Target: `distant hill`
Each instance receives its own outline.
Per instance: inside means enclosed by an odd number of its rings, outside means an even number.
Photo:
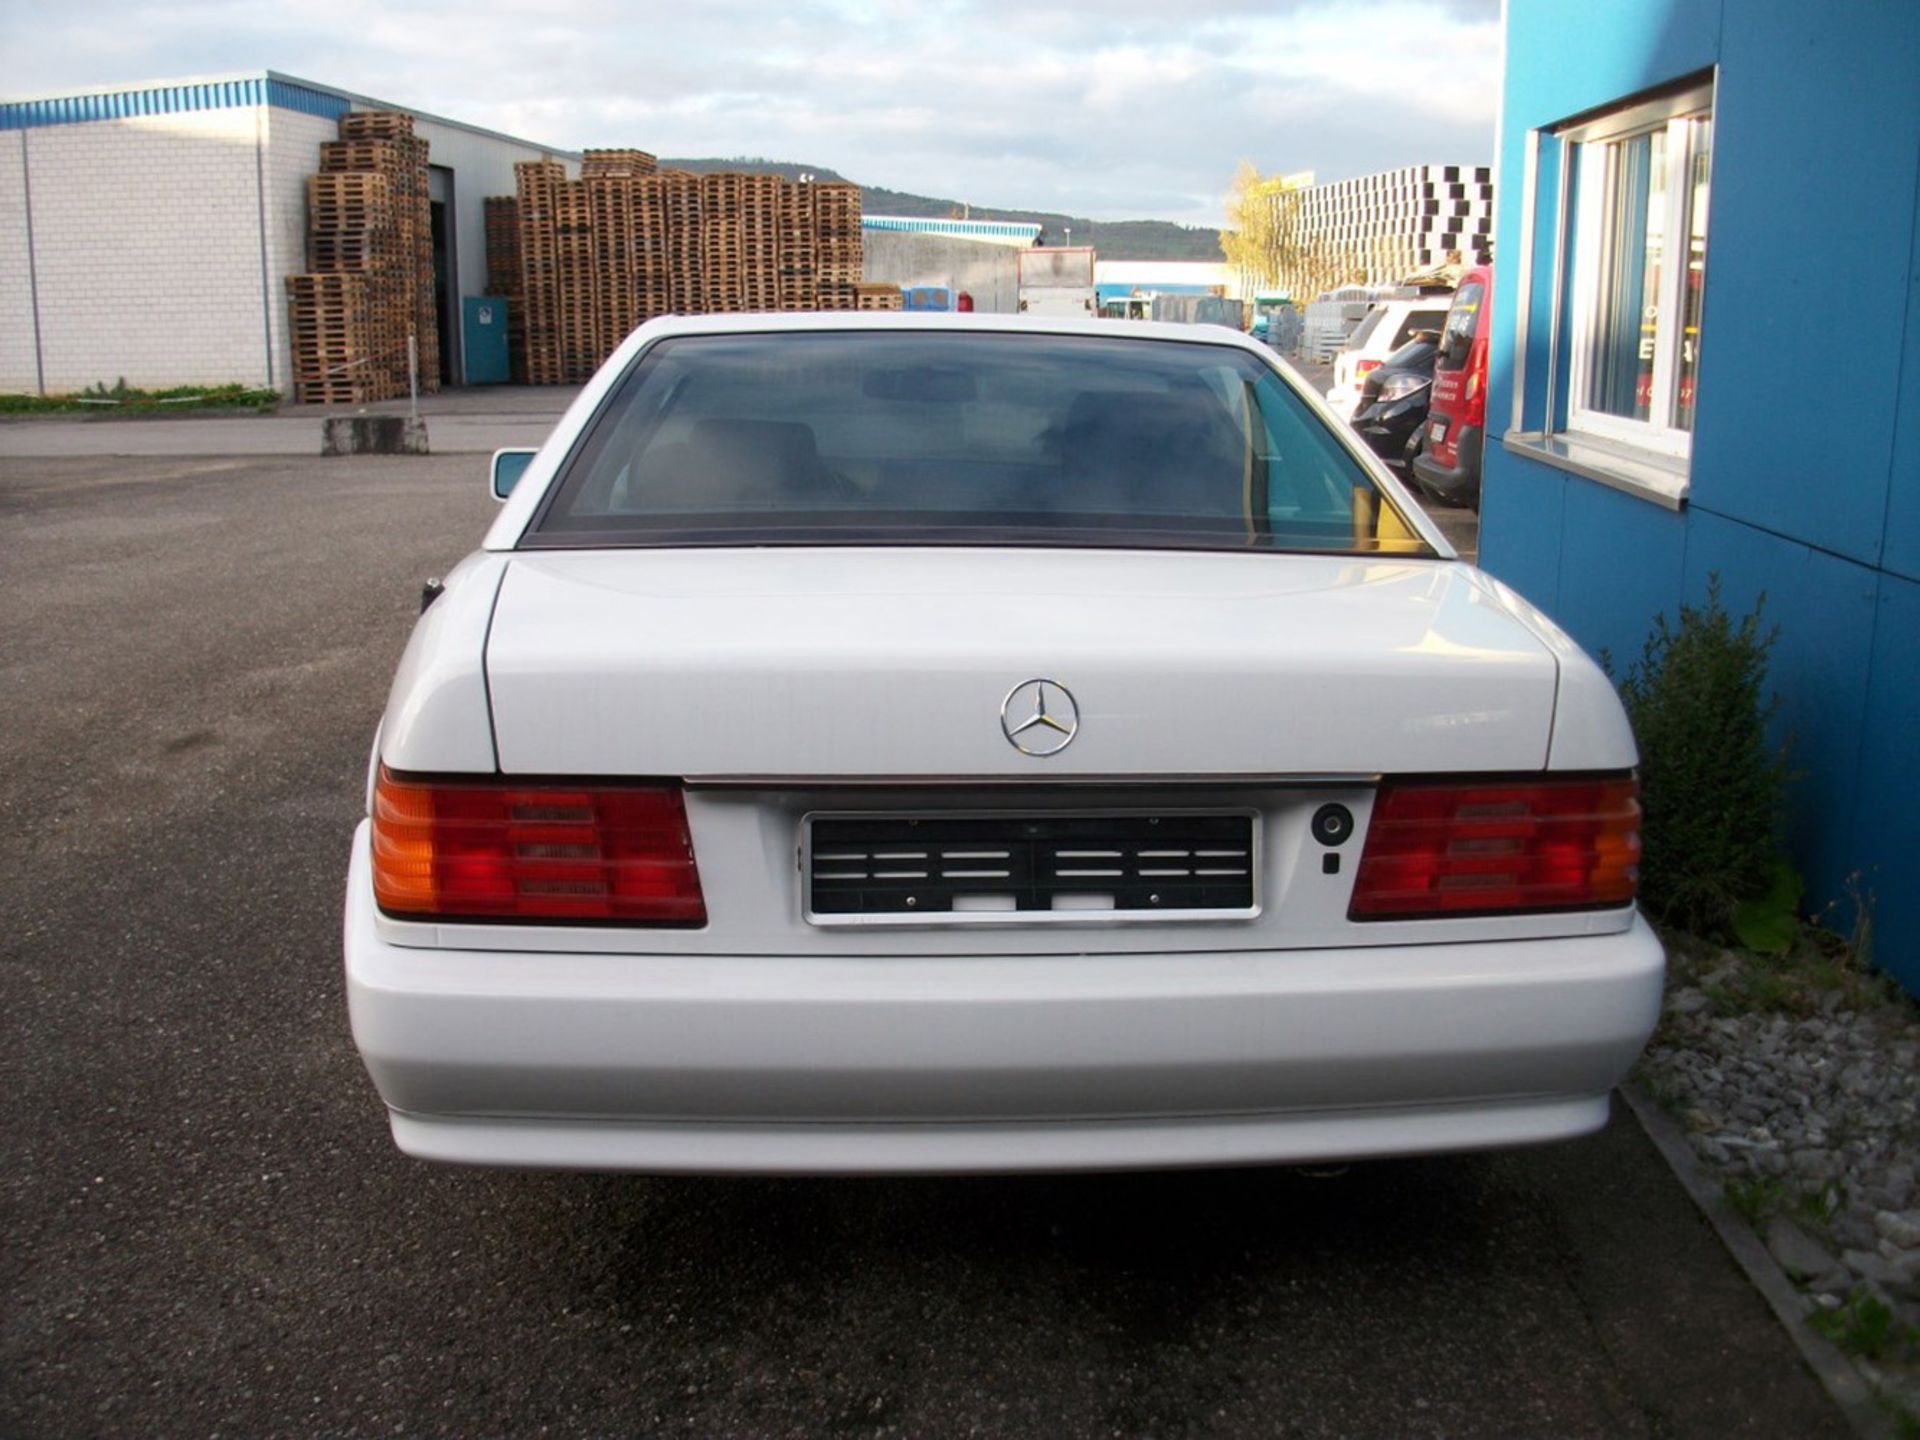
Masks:
[[[1051,212],[964,205],[954,200],[895,191],[875,186],[863,186],[863,208],[873,214],[930,217],[965,215],[970,218],[1041,224],[1043,241],[1051,246],[1069,243],[1094,246],[1104,260],[1186,260],[1218,262],[1223,259],[1218,230],[1154,220],[1103,221]],[[746,157],[727,158],[660,159],[660,166],[698,173],[729,171],[777,175],[791,180],[805,173],[822,180],[848,179],[827,167]]]

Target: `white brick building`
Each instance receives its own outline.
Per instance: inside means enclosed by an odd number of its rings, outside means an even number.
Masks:
[[[140,388],[235,382],[287,391],[290,365],[285,276],[306,271],[306,178],[317,170],[320,141],[336,138],[335,120],[348,109],[408,110],[428,143],[445,378],[456,384],[462,377],[460,298],[486,293],[483,198],[514,193],[514,162],[553,157],[575,168],[577,155],[277,73],[263,72],[0,101],[0,392],[66,392],[121,378]]]

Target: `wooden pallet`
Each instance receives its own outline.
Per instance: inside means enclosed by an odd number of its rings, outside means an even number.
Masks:
[[[650,153],[636,149],[589,149],[582,152],[581,177],[585,179],[603,176],[621,176],[626,177],[649,176],[657,173],[657,158]]]
[[[792,182],[771,176],[727,172],[699,176],[648,168],[646,152],[590,151],[577,181],[554,161],[516,166],[516,196],[489,203],[490,290],[520,300],[509,312],[513,351],[529,383],[584,381],[633,328],[658,315],[748,311],[899,308],[903,300],[896,286],[861,286],[860,190],[847,183]],[[502,267],[518,287],[503,289]]]
[[[397,111],[351,111],[339,117],[337,124],[339,134],[344,140],[412,138],[414,134],[414,118],[410,113]]]

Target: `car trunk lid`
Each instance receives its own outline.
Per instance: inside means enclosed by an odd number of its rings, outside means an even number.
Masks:
[[[793,548],[578,551],[515,555],[501,589],[488,642],[487,673],[500,766],[508,774],[548,775],[1057,781],[1091,777],[1347,776],[1539,769],[1547,759],[1556,685],[1555,659],[1470,566],[1421,558],[1042,549]],[[1039,707],[1075,722],[1070,742],[1048,756],[1023,753],[1006,734]],[[1035,750],[1063,733],[1043,724]],[[1037,697],[1030,680],[1056,687]]]

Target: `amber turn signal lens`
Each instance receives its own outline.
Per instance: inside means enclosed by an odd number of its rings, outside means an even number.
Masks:
[[[704,925],[706,914],[680,786],[656,784],[542,785],[492,780],[425,779],[397,776],[382,766],[376,783],[372,819],[373,878],[376,898],[383,911],[405,919],[566,920],[669,925]]]

